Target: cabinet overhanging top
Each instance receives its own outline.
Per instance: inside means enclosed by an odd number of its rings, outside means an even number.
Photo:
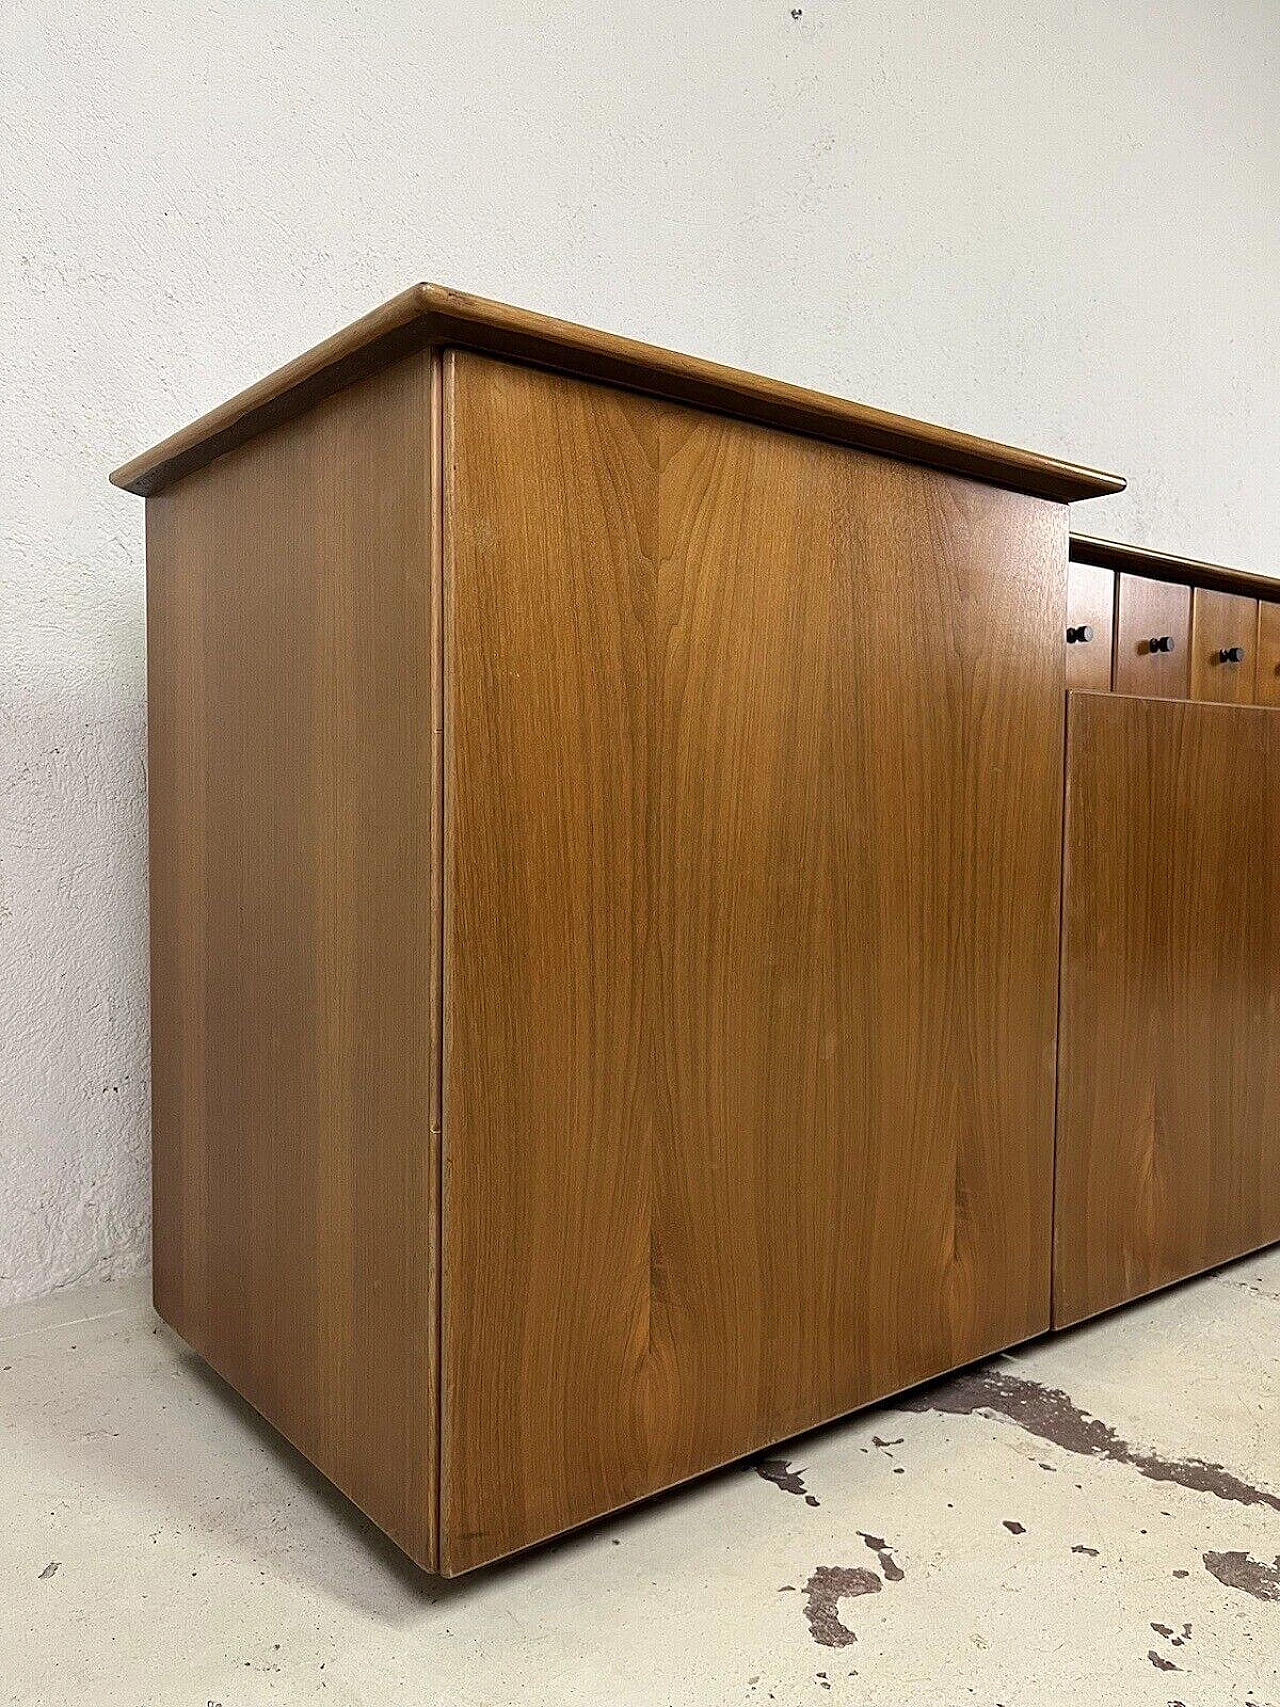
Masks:
[[[1280,578],[1203,562],[1114,541],[1073,533],[1070,537],[1070,560],[1165,581],[1280,600]]]
[[[926,465],[1064,502],[1119,492],[1126,484],[1121,478],[706,361],[423,282],[412,287],[113,472],[112,484],[148,496],[339,389],[428,344],[462,347],[522,361]]]

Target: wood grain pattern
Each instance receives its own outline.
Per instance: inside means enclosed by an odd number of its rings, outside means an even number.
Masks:
[[[1189,641],[1191,592],[1186,586],[1120,573],[1118,583],[1113,685],[1117,693],[1158,697],[1187,698],[1190,681]],[[1150,641],[1165,635],[1173,640],[1172,652],[1153,651]]]
[[[1276,978],[1280,928],[1280,719],[1261,709],[1073,694],[1070,700],[1053,1316],[1060,1327],[1280,1238],[1280,1001]]]
[[[1280,600],[1280,575],[1236,569],[1074,532],[1070,538],[1070,555],[1073,563],[1089,564],[1188,586],[1202,586],[1226,592],[1236,592]]]
[[[288,1438],[422,1564],[436,1561],[437,1253],[439,790],[438,577],[433,574],[429,429],[433,361],[423,354],[333,397],[147,502],[155,1295],[157,1311]]]
[[[1125,482],[1118,477],[840,399],[814,391],[424,282],[414,286],[115,471],[114,484],[141,494],[153,493],[350,383],[419,348],[453,346],[492,353],[895,456],[1065,502],[1120,491]]]
[[[1264,706],[1280,706],[1280,604],[1264,602],[1260,602],[1257,647],[1257,667],[1255,681],[1255,696],[1258,704]]]
[[[1191,656],[1190,697],[1194,700],[1242,704],[1253,704],[1255,696],[1258,601],[1251,597],[1198,586],[1192,592]],[[1222,659],[1222,651],[1237,647],[1243,652],[1242,660]]]
[[[1060,506],[595,385],[461,353],[446,356],[446,975],[441,1568],[463,1570],[1045,1328],[1048,1319],[1066,540]]]
[[[1065,664],[1067,687],[1107,691],[1111,687],[1116,589],[1116,576],[1108,569],[1072,561],[1068,566]],[[1092,630],[1092,639],[1073,638],[1073,632],[1086,627]]]

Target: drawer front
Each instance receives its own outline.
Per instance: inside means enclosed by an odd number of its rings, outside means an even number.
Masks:
[[[1106,691],[1111,687],[1113,634],[1116,588],[1116,572],[1096,565],[1072,562],[1068,571],[1066,634],[1066,683],[1068,688]]]
[[[1191,592],[1188,587],[1123,573],[1118,578],[1114,682],[1116,692],[1147,697],[1188,698]]]
[[[1193,594],[1191,661],[1191,696],[1192,700],[1239,704],[1254,703],[1258,601],[1250,597],[1198,587]]]
[[[1260,603],[1257,645],[1257,664],[1255,676],[1255,702],[1264,706],[1280,706],[1280,602],[1264,601]]]

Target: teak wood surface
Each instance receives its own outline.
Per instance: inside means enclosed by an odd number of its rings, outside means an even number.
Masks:
[[[436,1562],[437,1353],[439,653],[430,460],[435,359],[424,352],[334,396],[149,500],[147,513],[155,1303],[159,1312],[223,1376],[420,1563]]]
[[[1260,708],[1072,693],[1070,697],[1055,1234],[1054,1320],[1061,1327],[1280,1238],[1280,1169],[1275,1166],[1280,1117],[1280,1047],[1276,979],[1280,936],[1280,719]]]
[[[1280,704],[1280,582],[1078,535],[1067,545],[1064,499],[1118,489],[1107,476],[427,285],[409,292],[118,472],[147,498],[156,1307],[201,1354],[421,1564],[454,1575],[1039,1332],[1091,1314],[1280,1237],[1280,1042],[1273,989],[1280,915],[1280,741],[1272,713],[1212,698]],[[1069,731],[1065,897],[1061,883],[1064,703]],[[1064,647],[1064,615],[1095,639]]]
[[[1091,627],[1093,632],[1092,640],[1067,643],[1065,653],[1066,682],[1069,688],[1107,690],[1111,687],[1116,593],[1116,577],[1113,572],[1099,566],[1071,561],[1068,566],[1066,628]]]
[[[1187,698],[1190,682],[1190,630],[1191,590],[1183,585],[1125,573],[1118,575],[1113,680],[1116,693],[1154,697]],[[1173,640],[1173,651],[1157,652],[1150,648],[1151,639],[1168,635]]]
[[[1280,600],[1280,574],[1266,574],[1195,560],[1164,552],[1072,531],[1070,538],[1070,556],[1073,563],[1088,564],[1164,581]]]
[[[1265,602],[1260,602],[1257,647],[1257,665],[1255,687],[1255,696],[1258,704],[1273,707],[1280,706],[1280,603]]]
[[[1192,594],[1190,697],[1194,700],[1241,704],[1254,704],[1257,661],[1256,653],[1259,605],[1255,598],[1198,586]],[[1242,660],[1222,659],[1222,650],[1239,647],[1243,653]]]
[[[461,352],[445,354],[446,814],[441,1567],[461,1571],[1039,1331],[1048,1324],[1061,794],[1066,520],[1057,504],[596,384]]]
[[[413,286],[112,473],[114,484],[145,496],[156,492],[260,433],[309,408],[324,397],[424,347],[473,349],[608,383],[947,470],[1064,502],[1119,492],[1126,484],[1121,478],[719,364],[428,283]]]

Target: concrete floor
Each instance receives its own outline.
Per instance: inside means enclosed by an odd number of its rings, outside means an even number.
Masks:
[[[505,1566],[447,1586],[420,1575],[156,1321],[137,1285],[105,1287],[0,1314],[0,1700],[16,1703],[254,1707],[261,1703],[566,1704],[843,1703],[1106,1707],[1278,1707],[1280,1694],[1280,1251],[1272,1251],[1110,1318],[811,1436],[773,1463],[736,1468]]]

